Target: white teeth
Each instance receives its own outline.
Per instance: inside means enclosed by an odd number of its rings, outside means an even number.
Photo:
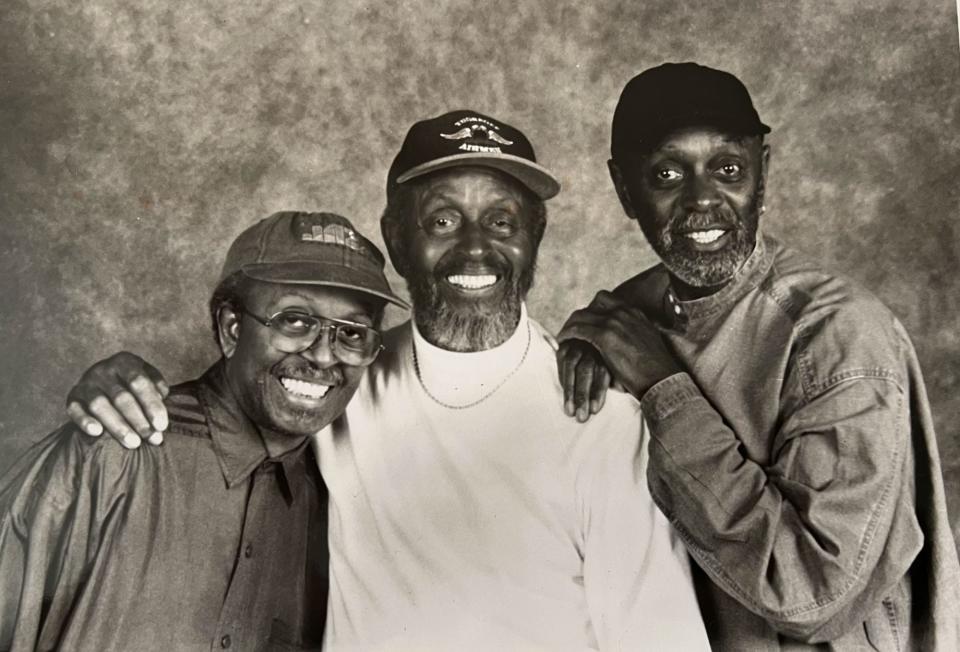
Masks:
[[[460,274],[448,276],[446,280],[451,284],[469,289],[479,289],[491,286],[495,284],[497,280],[496,275],[465,275]]]
[[[708,244],[714,242],[727,232],[722,229],[710,229],[712,230],[690,232],[685,235],[699,244]]]
[[[332,386],[314,383],[286,377],[283,377],[279,380],[286,390],[294,394],[315,399],[324,397]]]

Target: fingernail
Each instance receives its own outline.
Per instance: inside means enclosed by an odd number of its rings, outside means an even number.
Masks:
[[[158,446],[163,443],[163,433],[158,431],[152,433],[147,440],[151,445]]]
[[[91,423],[84,426],[84,430],[87,435],[96,437],[101,435],[103,432],[103,426],[98,423]]]
[[[581,422],[585,421],[587,417],[587,412],[585,408],[582,407],[577,410],[577,420]]]
[[[599,409],[599,401],[595,400],[591,400],[590,405],[591,412],[596,413]]]
[[[574,410],[572,402],[566,402],[564,405],[564,410],[567,416],[573,416],[574,412]]]
[[[133,434],[126,434],[123,438],[123,445],[129,449],[135,449],[139,447],[141,443],[141,438]]]
[[[166,416],[159,416],[151,423],[156,431],[163,431],[167,429],[168,425],[168,420]]]

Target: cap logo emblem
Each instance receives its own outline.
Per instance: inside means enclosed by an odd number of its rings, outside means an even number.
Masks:
[[[457,148],[464,151],[483,152],[502,152],[500,145],[508,146],[514,143],[500,135],[495,124],[491,122],[478,117],[466,117],[455,122],[454,126],[461,127],[458,131],[449,134],[441,132],[440,137],[449,140],[462,140],[474,142],[463,142]]]
[[[302,232],[301,237],[301,241],[314,242],[343,246],[361,253],[365,253],[363,244],[356,232],[351,229],[340,224],[329,224],[327,225],[312,225],[309,232],[307,231]]]

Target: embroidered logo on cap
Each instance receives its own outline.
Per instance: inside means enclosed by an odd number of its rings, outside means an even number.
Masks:
[[[448,140],[464,140],[468,141],[460,144],[458,149],[465,151],[482,152],[502,152],[500,145],[508,146],[514,143],[500,135],[495,124],[482,118],[472,116],[462,118],[453,124],[457,127],[464,126],[452,134],[441,133],[440,136]]]
[[[340,224],[336,224],[320,225],[316,224],[311,226],[309,231],[304,230],[301,234],[301,241],[314,242],[344,246],[360,253],[366,254],[363,243],[357,233],[353,230]]]

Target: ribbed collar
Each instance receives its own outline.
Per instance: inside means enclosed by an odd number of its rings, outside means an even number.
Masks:
[[[420,380],[432,397],[448,405],[465,406],[479,400],[496,388],[519,367],[529,346],[531,335],[530,326],[525,305],[521,303],[521,314],[515,331],[505,342],[491,349],[474,352],[456,352],[442,349],[431,344],[420,334],[415,322],[411,321],[413,337],[412,341],[419,369]]]

